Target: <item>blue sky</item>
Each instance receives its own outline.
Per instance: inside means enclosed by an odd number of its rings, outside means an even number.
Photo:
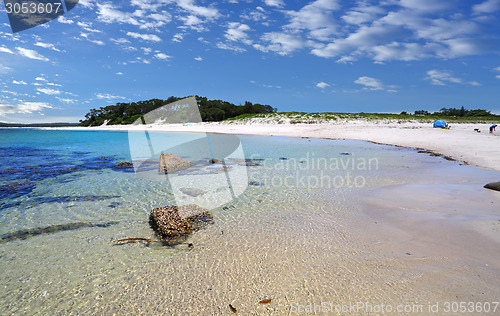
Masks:
[[[269,104],[281,111],[386,112],[412,111],[421,109],[438,110],[443,107],[485,108],[500,114],[500,0],[463,1],[459,0],[413,0],[351,1],[329,0],[306,1],[262,0],[221,0],[217,2],[197,0],[101,1],[85,0],[60,18],[28,30],[12,34],[4,6],[0,13],[0,122],[77,122],[90,109],[117,103],[173,96],[201,95],[210,98],[226,100],[238,104],[247,101]]]

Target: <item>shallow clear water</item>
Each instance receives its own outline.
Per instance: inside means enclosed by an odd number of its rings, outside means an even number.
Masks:
[[[0,301],[0,314],[75,313],[107,313],[121,311],[125,303],[140,299],[144,313],[151,313],[156,300],[148,300],[147,289],[158,283],[158,266],[176,275],[163,275],[163,280],[171,278],[167,302],[176,314],[194,301],[184,297],[184,293],[201,296],[193,313],[214,312],[213,307],[206,309],[204,297],[216,303],[215,291],[227,294],[233,287],[225,281],[225,273],[232,273],[240,278],[235,283],[242,287],[261,282],[267,293],[299,293],[298,284],[323,278],[334,265],[330,256],[321,260],[321,253],[337,253],[350,260],[338,266],[337,276],[350,271],[339,271],[361,263],[359,245],[349,236],[357,232],[352,223],[361,216],[358,203],[360,194],[371,188],[400,184],[438,184],[495,180],[498,174],[477,169],[423,154],[417,154],[415,150],[356,141],[254,136],[238,136],[246,158],[251,159],[254,165],[232,164],[232,169],[245,168],[248,185],[240,196],[212,210],[215,223],[195,233],[184,243],[170,247],[155,243],[138,243],[118,245],[112,241],[124,238],[157,238],[147,222],[150,210],[177,202],[171,188],[166,182],[148,181],[136,176],[133,168],[114,168],[118,162],[131,161],[128,132],[46,131],[8,129],[0,131],[0,279],[2,286]],[[178,144],[199,138],[197,134],[151,133],[151,137],[166,144]],[[256,259],[261,266],[266,266],[273,275],[269,284],[261,279],[263,271],[248,271],[249,267],[257,266]],[[316,267],[305,273],[304,265],[311,262],[298,258],[306,253],[316,260]],[[333,294],[319,286],[317,292],[309,295],[315,300]],[[212,283],[215,293],[202,293],[196,285]],[[139,312],[140,306],[129,305],[127,311]],[[278,272],[281,261],[288,277]],[[298,260],[295,266],[289,260]],[[433,177],[438,172],[443,176]]]

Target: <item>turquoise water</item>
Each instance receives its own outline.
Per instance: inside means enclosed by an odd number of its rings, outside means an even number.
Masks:
[[[190,251],[197,251],[197,242],[212,250],[205,255],[212,257],[218,252],[212,248],[222,234],[234,230],[234,240],[246,240],[246,236],[256,236],[273,226],[273,233],[266,236],[276,242],[293,232],[298,236],[310,236],[311,230],[319,229],[332,232],[332,238],[341,238],[336,242],[349,244],[342,234],[334,234],[345,221],[356,216],[356,197],[365,189],[406,183],[440,183],[444,178],[429,179],[426,176],[439,171],[446,175],[446,181],[469,181],[480,177],[486,182],[496,177],[495,174],[416,152],[416,150],[357,141],[311,139],[290,137],[238,136],[246,160],[227,160],[227,167],[238,172],[240,182],[243,176],[246,187],[229,199],[226,197],[211,210],[216,223],[194,234],[185,243],[172,247],[162,246],[160,242],[147,245],[142,242],[117,246],[115,240],[134,237],[157,239],[147,220],[152,208],[179,203],[174,186],[167,181],[150,181],[135,175],[134,168],[115,168],[119,162],[131,162],[134,155],[137,156],[137,149],[131,151],[128,132],[0,130],[0,281],[3,286],[0,297],[0,314],[95,313],[97,306],[106,306],[105,311],[118,311],[120,287],[136,284],[138,276],[146,267],[161,263],[174,262]],[[149,133],[153,140],[169,147],[199,139],[199,134]],[[195,186],[200,182],[189,175],[179,175],[184,186]],[[219,201],[215,190],[205,194],[209,199]],[[184,158],[189,160],[197,151],[192,149]],[[196,172],[206,171],[210,166],[200,165]],[[217,172],[210,169],[204,179]],[[190,242],[195,244],[194,250],[186,246]],[[210,182],[215,189],[222,184]],[[203,262],[203,253],[197,258]]]

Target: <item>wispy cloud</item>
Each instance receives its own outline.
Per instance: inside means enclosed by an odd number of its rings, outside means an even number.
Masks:
[[[68,104],[72,104],[77,102],[77,100],[68,98],[64,98],[56,97],[60,102]]]
[[[45,94],[50,95],[58,95],[62,93],[60,92],[62,91],[53,89],[47,88],[37,88],[37,92],[38,91]]]
[[[198,16],[202,16],[208,18],[216,18],[220,15],[218,9],[209,7],[205,7],[196,5],[194,0],[177,0],[177,4],[183,9],[193,14]]]
[[[140,22],[130,13],[117,10],[111,3],[97,3],[98,13],[98,19],[105,23],[122,23],[134,25],[139,26]]]
[[[20,47],[16,47],[17,50],[19,54],[25,57],[32,59],[45,61],[49,61],[50,60],[37,52],[37,51],[24,48]]]
[[[4,46],[0,46],[0,52],[8,53],[10,54],[14,54],[14,52],[10,49]]]
[[[500,11],[500,0],[488,0],[478,4],[474,5],[473,7],[473,11],[478,14],[482,14],[486,13],[486,14],[495,12]]]
[[[301,48],[305,45],[301,38],[296,36],[280,32],[271,32],[269,33],[265,33],[261,38],[262,42],[267,42],[267,44],[254,44],[253,47],[263,52],[274,52],[280,55],[284,56],[290,54],[296,50]]]
[[[427,75],[426,80],[430,80],[431,84],[434,85],[444,86],[448,84],[449,83],[461,84],[465,84],[475,86],[481,86],[479,85],[481,84],[476,81],[464,81],[463,79],[459,78],[453,76],[451,72],[442,70],[435,70],[435,69],[427,71]]]
[[[265,4],[269,6],[278,7],[282,8],[281,7],[285,6],[285,4],[283,0],[264,0]]]
[[[362,76],[360,77],[353,82],[355,83],[364,86],[362,90],[372,91],[376,91],[383,90],[390,93],[394,93],[398,91],[394,89],[397,87],[392,85],[391,86],[387,86],[383,84],[381,80],[371,77],[366,76]]]
[[[158,53],[154,55],[156,56],[155,57],[162,60],[167,60],[171,58],[172,57],[163,53]]]
[[[29,114],[35,112],[39,112],[46,108],[53,108],[48,103],[42,102],[21,102],[16,104],[8,104],[0,103],[0,116],[4,116],[6,114]]]
[[[159,42],[162,40],[157,35],[151,34],[142,34],[134,32],[126,32],[127,35],[137,39],[141,39],[147,41]]]
[[[105,99],[109,100],[120,99],[126,99],[125,97],[114,95],[106,93],[98,93],[95,95],[97,99]]]
[[[37,46],[53,50],[59,52],[61,51],[59,49],[54,46],[56,45],[49,43],[37,42],[33,45]]]
[[[330,84],[324,82],[320,82],[316,84],[316,88],[317,87],[321,89],[325,89],[324,88],[330,87]]]

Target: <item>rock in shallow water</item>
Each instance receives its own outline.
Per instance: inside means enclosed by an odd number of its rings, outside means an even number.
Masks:
[[[181,169],[189,167],[194,165],[193,163],[173,154],[161,154],[160,159],[159,170],[160,174],[163,174],[175,171]]]
[[[133,167],[133,163],[129,162],[121,162],[117,164],[114,168],[118,168]]]
[[[163,238],[170,239],[183,236],[191,233],[201,228],[205,225],[214,221],[210,213],[205,209],[193,204],[180,206],[167,206],[153,209],[150,214],[150,223],[153,229]]]
[[[492,182],[494,183],[489,183],[484,186],[484,188],[490,189],[498,191],[500,191],[500,182]]]

